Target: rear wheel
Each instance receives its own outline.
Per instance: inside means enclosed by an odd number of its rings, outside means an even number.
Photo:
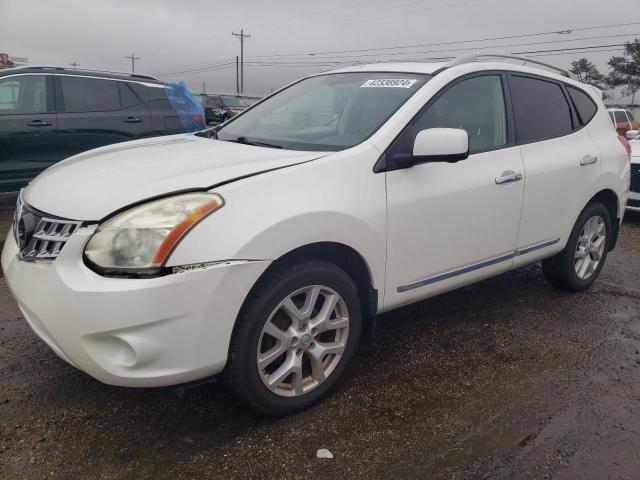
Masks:
[[[225,377],[231,389],[240,400],[259,413],[276,416],[285,415],[308,407],[315,403],[333,387],[357,348],[361,330],[361,315],[357,289],[351,278],[337,266],[323,261],[308,261],[291,266],[269,275],[252,293],[238,319],[238,323],[232,339]]]
[[[542,262],[544,274],[547,280],[555,286],[566,290],[577,291],[583,290],[591,286],[599,274],[605,262],[611,237],[611,219],[608,209],[600,203],[594,203],[587,206],[580,215],[574,227],[564,250],[555,256]]]

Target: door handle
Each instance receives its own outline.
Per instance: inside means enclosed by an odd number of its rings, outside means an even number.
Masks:
[[[516,172],[512,171],[504,171],[501,176],[495,178],[495,183],[499,185],[512,182],[521,181],[523,177],[521,173]]]
[[[130,123],[138,123],[142,122],[142,120],[136,117],[130,116],[129,117],[125,117],[123,120],[123,122]]]
[[[51,124],[52,123],[41,120],[34,120],[28,123],[29,126],[37,127],[50,126]]]
[[[590,165],[595,164],[598,160],[597,156],[587,154],[581,159],[580,164],[582,166]]]

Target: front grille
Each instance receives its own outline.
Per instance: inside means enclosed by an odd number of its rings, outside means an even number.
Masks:
[[[13,230],[15,239],[23,259],[32,261],[39,260],[51,260],[57,257],[67,241],[83,222],[56,218],[45,214],[34,209],[25,203],[20,194],[18,201],[14,218]]]
[[[635,192],[640,193],[640,164],[631,164],[631,176],[630,187],[631,191]]]

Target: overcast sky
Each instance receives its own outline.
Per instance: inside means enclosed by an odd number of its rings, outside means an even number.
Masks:
[[[375,61],[454,56],[476,48],[496,52],[535,52],[573,47],[599,46],[599,52],[548,52],[536,58],[563,67],[583,55],[605,70],[609,56],[622,54],[622,47],[613,46],[640,36],[640,0],[421,0],[325,0],[321,2],[298,0],[149,0],[0,0],[0,51],[13,56],[29,58],[30,63],[44,65],[67,65],[74,61],[87,68],[130,71],[130,62],[125,56],[135,53],[137,72],[153,74],[165,80],[184,80],[193,92],[200,93],[204,81],[208,92],[234,93],[235,89],[235,56],[239,54],[239,40],[231,35],[242,28],[252,36],[245,41],[245,93],[262,95],[308,73],[328,69],[331,62]],[[534,34],[567,30],[572,33]],[[478,40],[496,37],[512,37],[488,41]],[[615,24],[619,27],[591,28]],[[388,48],[422,45],[410,48]]]

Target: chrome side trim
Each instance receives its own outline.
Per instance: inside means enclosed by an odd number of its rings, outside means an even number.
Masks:
[[[461,267],[425,278],[416,282],[410,284],[399,286],[396,290],[400,293],[434,283],[467,273],[511,259],[515,257],[515,252],[509,252],[480,262]]]
[[[428,285],[451,278],[477,270],[523,255],[527,254],[532,252],[555,244],[559,242],[560,238],[540,242],[523,247],[511,252],[506,253],[478,262],[430,276],[412,283],[397,287],[397,292],[402,293],[410,290]]]
[[[522,255],[556,244],[560,241],[560,237],[555,239],[549,240],[537,243],[524,247],[522,247],[516,250],[516,256]]]

